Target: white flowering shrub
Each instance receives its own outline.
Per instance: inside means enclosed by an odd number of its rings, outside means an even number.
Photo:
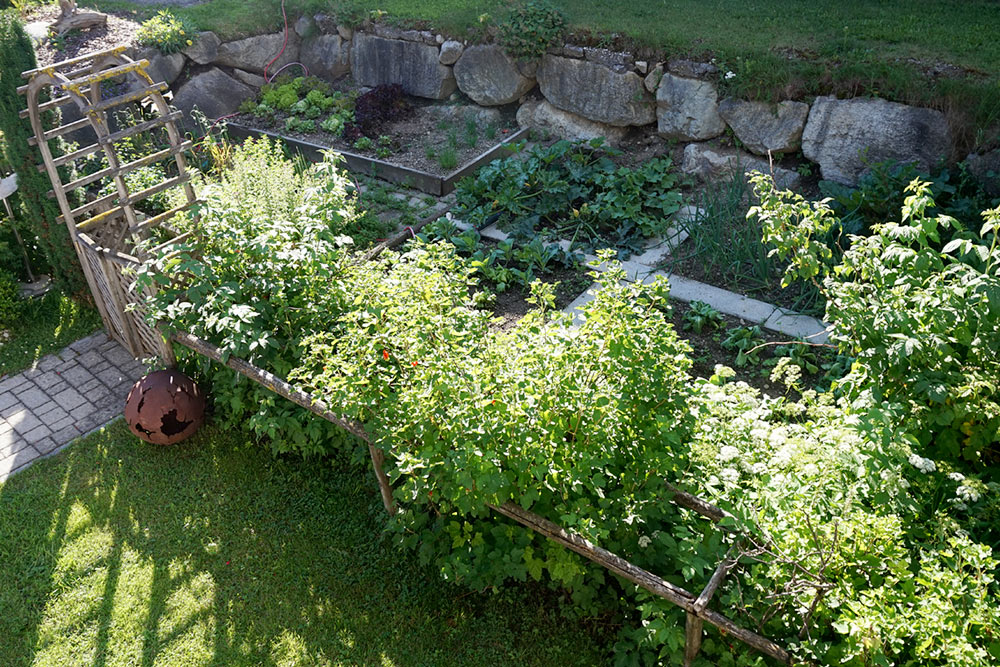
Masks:
[[[699,382],[700,416],[691,441],[691,463],[683,485],[731,512],[748,535],[734,546],[727,540],[712,558],[721,559],[727,552],[739,562],[717,595],[722,609],[738,610],[743,622],[790,647],[799,658],[822,664],[871,665],[992,665],[999,657],[1000,605],[994,580],[997,562],[988,546],[977,544],[953,521],[937,520],[930,535],[923,521],[922,491],[916,492],[910,478],[915,475],[943,486],[956,502],[947,507],[957,513],[960,502],[980,500],[975,482],[960,473],[941,473],[934,462],[911,452],[908,443],[868,428],[857,417],[844,417],[845,405],[828,396],[807,392],[800,403],[768,398],[743,383],[721,384]],[[675,618],[678,624],[647,622],[634,636],[658,645],[658,658],[664,660],[677,644],[682,615],[663,602],[651,599],[640,606],[644,619]],[[753,664],[757,656],[737,653],[712,664]]]

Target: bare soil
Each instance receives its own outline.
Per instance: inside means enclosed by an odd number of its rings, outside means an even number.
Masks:
[[[139,23],[127,17],[109,13],[107,26],[85,30],[74,30],[65,34],[61,40],[51,38],[35,48],[39,67],[44,67],[59,61],[71,59],[83,54],[109,49],[122,44],[134,44],[135,35],[140,27]],[[35,8],[26,15],[26,22],[40,22],[52,23],[60,16],[60,8],[56,4]]]
[[[693,365],[689,372],[692,377],[710,378],[714,373],[715,364],[720,364],[733,368],[736,373],[735,381],[743,381],[772,397],[786,395],[794,400],[798,398],[797,392],[787,392],[783,384],[770,382],[769,376],[772,366],[766,362],[775,358],[774,351],[778,344],[788,342],[789,337],[761,330],[766,345],[758,351],[760,363],[741,367],[735,365],[737,352],[723,347],[722,342],[725,338],[727,329],[749,325],[745,321],[724,315],[724,328],[712,330],[704,329],[699,333],[683,328],[684,316],[690,309],[688,305],[682,302],[672,301],[672,321],[679,336],[688,341],[692,348]],[[802,387],[814,387],[821,383],[821,375],[803,375]]]

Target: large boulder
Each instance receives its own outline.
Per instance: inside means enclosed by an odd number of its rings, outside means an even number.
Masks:
[[[801,145],[801,139],[809,110],[809,104],[792,101],[785,101],[776,105],[728,98],[722,101],[719,106],[719,114],[749,151],[766,157],[769,150],[773,153],[788,153],[797,151]]]
[[[303,42],[300,51],[300,59],[312,75],[331,80],[340,78],[350,72],[350,49],[349,42],[344,41],[338,34],[325,34]]]
[[[519,70],[516,62],[507,55],[501,47],[491,44],[471,46],[464,51],[453,69],[459,90],[477,103],[484,106],[497,106],[511,103],[519,99],[535,86],[535,81],[522,75]]]
[[[841,100],[831,97],[818,97],[813,104],[802,136],[802,149],[805,156],[819,164],[823,178],[848,185],[855,185],[860,174],[872,163],[890,159],[916,163],[924,170],[950,153],[951,145],[948,125],[943,113],[934,110],[909,106],[876,98]]]
[[[518,126],[547,131],[563,139],[574,141],[585,141],[604,136],[610,146],[618,145],[624,138],[628,128],[595,122],[581,116],[559,109],[543,99],[542,101],[528,101],[520,107],[517,113]]]
[[[196,75],[181,86],[174,96],[173,104],[188,115],[197,107],[209,118],[218,118],[236,111],[242,102],[255,96],[257,91],[229,76],[217,68],[211,68],[206,72]]]
[[[708,145],[700,143],[692,143],[685,147],[681,168],[684,173],[691,174],[707,182],[716,182],[731,179],[738,174],[744,174],[754,171],[772,174],[779,188],[788,189],[795,189],[799,187],[801,179],[797,172],[777,166],[772,169],[768,161],[736,149]]]
[[[666,138],[688,141],[699,141],[713,138],[723,133],[726,125],[719,114],[718,93],[714,84],[708,81],[677,76],[667,72],[662,78],[656,93],[658,133]]]
[[[268,67],[268,73],[273,74],[287,64],[298,61],[300,41],[297,34],[290,30],[287,43],[283,32],[261,35],[222,44],[218,47],[217,57],[212,61],[216,64],[261,73]],[[271,63],[280,52],[282,57]]]
[[[208,64],[213,62],[218,56],[218,51],[221,41],[215,33],[210,31],[204,31],[197,34],[192,45],[182,50],[182,53],[197,64]]]
[[[352,41],[350,61],[352,75],[357,85],[372,87],[387,84],[400,84],[408,94],[431,99],[446,99],[456,90],[456,83],[452,68],[441,64],[439,60],[439,47],[416,42],[385,38],[357,32]]]
[[[644,125],[654,122],[656,118],[653,100],[644,87],[642,78],[633,72],[616,72],[604,65],[592,62],[547,54],[537,72],[538,81],[542,94],[554,106],[593,121],[619,127]]]
[[[135,54],[135,59],[146,59],[150,62],[145,72],[156,82],[164,82],[171,85],[180,76],[185,64],[185,57],[180,53],[165,55],[154,47],[143,49]]]

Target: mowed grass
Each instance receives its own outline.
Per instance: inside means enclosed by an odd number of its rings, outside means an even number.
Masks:
[[[627,4],[598,0],[550,0],[565,13],[574,41],[633,50],[640,58],[691,57],[705,60],[715,58],[723,73],[731,70],[736,76],[719,81],[724,94],[771,101],[834,94],[843,97],[870,95],[940,109],[949,115],[960,151],[986,148],[1000,143],[1000,2],[993,0],[656,0]],[[462,38],[481,39],[484,27],[506,16],[510,3],[505,0],[356,0],[338,3],[331,0],[287,0],[285,9],[293,22],[300,15],[332,11],[345,5],[387,12],[382,21],[425,26]],[[281,0],[210,0],[200,5],[171,9],[200,28],[216,31],[224,40],[282,28]],[[139,20],[150,15],[158,8],[119,0],[88,0],[80,4],[133,13]]]
[[[120,421],[6,481],[0,491],[0,666],[206,665],[593,665],[607,662],[602,643],[577,623],[567,622],[538,590],[512,585],[498,595],[472,592],[443,582],[433,570],[415,564],[413,554],[397,550],[383,531],[385,518],[370,469],[272,457],[266,450],[208,426],[186,444],[160,448],[136,441]]]
[[[41,298],[26,302],[22,314],[16,321],[0,323],[0,328],[10,331],[10,339],[0,345],[0,377],[17,373],[32,365],[35,361],[50,353],[57,352],[66,346],[100,328],[102,319],[93,307],[53,290]]]

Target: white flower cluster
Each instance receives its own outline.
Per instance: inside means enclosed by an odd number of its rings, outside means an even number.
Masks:
[[[638,543],[641,548],[646,548],[652,543],[652,539],[648,536],[643,535],[638,538]]]
[[[740,474],[736,469],[730,468],[726,468],[720,471],[719,475],[723,481],[728,485],[735,486],[739,482]]]
[[[963,501],[969,503],[974,503],[978,501],[980,497],[978,491],[968,486],[962,485],[957,488],[956,492],[956,496]]]
[[[738,458],[740,455],[739,449],[730,445],[726,445],[720,448],[719,459],[724,462],[733,460]]]
[[[733,78],[737,75],[735,73],[731,71],[727,71],[724,78],[728,80]]]
[[[910,464],[917,468],[922,473],[927,474],[936,471],[936,465],[934,461],[920,456],[916,454],[911,454],[908,460]]]

